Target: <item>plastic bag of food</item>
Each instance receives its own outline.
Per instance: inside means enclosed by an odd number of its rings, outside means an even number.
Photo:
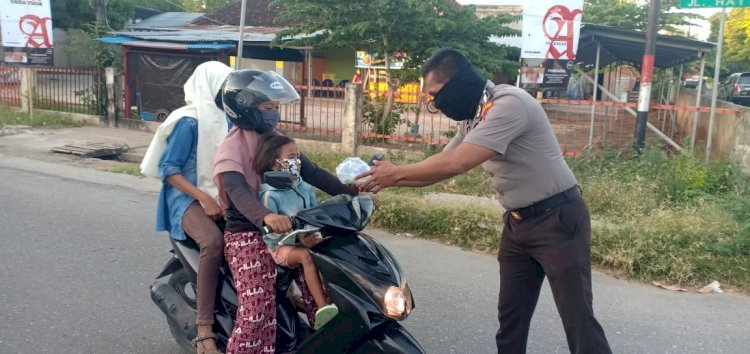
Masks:
[[[341,182],[345,184],[351,184],[359,182],[363,181],[355,181],[355,177],[365,172],[369,171],[370,168],[367,163],[358,157],[348,157],[336,167],[336,173]]]

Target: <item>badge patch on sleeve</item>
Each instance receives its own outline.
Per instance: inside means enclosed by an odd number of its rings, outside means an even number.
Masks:
[[[488,101],[484,106],[481,113],[482,120],[486,120],[486,116],[489,109],[493,107],[494,103],[494,101]]]

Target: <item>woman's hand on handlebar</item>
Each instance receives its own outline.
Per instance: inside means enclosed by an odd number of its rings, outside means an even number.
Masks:
[[[266,215],[263,219],[265,225],[271,228],[274,233],[280,234],[287,233],[292,231],[292,225],[291,220],[288,216],[277,214],[270,213]]]

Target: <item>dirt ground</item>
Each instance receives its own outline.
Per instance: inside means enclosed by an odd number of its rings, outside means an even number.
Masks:
[[[92,142],[100,143],[125,144],[129,147],[129,153],[125,157],[141,154],[147,147],[153,137],[152,133],[132,130],[93,126],[75,128],[49,129],[14,128],[8,135],[0,136],[0,159],[3,155],[30,158],[34,160],[71,165],[79,167],[93,168],[99,170],[109,170],[117,166],[123,165],[121,160],[107,160],[92,158],[84,158],[72,155],[52,152],[53,147],[69,144]]]

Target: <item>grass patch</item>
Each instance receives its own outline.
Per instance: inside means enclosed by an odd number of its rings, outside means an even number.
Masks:
[[[599,221],[593,225],[592,244],[592,260],[596,264],[634,278],[649,281],[655,280],[685,286],[700,287],[715,279],[727,286],[750,292],[750,182],[735,165],[722,163],[706,165],[691,155],[666,156],[661,150],[649,150],[639,157],[631,156],[628,150],[604,150],[568,160],[582,187],[593,218]],[[478,168],[466,174],[427,188],[417,189],[389,189],[379,194],[384,204],[372,221],[372,225],[398,232],[408,232],[418,236],[467,248],[489,251],[496,251],[502,226],[499,208],[490,210],[468,207],[455,207],[430,204],[420,197],[425,193],[442,192],[479,196],[490,196],[494,193],[484,172]],[[311,159],[330,171],[347,156],[328,153],[310,155]],[[387,157],[395,163],[413,162],[401,155]]]
[[[35,111],[34,113],[33,120],[29,118],[28,113],[18,111],[17,109],[4,105],[0,105],[0,126],[11,125],[24,125],[34,127],[56,128],[65,127],[80,127],[86,124],[82,122],[78,122],[67,116],[53,112],[47,112]]]
[[[122,163],[112,167],[108,169],[109,172],[125,174],[141,177],[143,176],[140,171],[140,165],[133,163]]]
[[[499,209],[485,210],[478,210],[466,207],[442,207],[429,204],[419,197],[404,195],[400,192],[384,192],[379,194],[382,205],[374,217],[372,223],[375,226],[388,229],[397,232],[408,232],[423,238],[432,239],[466,248],[485,251],[496,250],[499,242],[499,235],[502,228],[502,216]]]
[[[592,261],[607,268],[614,269],[637,279],[663,281],[674,284],[697,287],[702,286],[713,280],[750,292],[750,183],[737,166],[724,163],[705,164],[689,154],[669,156],[658,150],[648,150],[640,157],[629,156],[629,150],[618,151],[598,151],[569,161],[581,184],[592,214],[610,226],[600,226],[593,229],[592,244]]]

